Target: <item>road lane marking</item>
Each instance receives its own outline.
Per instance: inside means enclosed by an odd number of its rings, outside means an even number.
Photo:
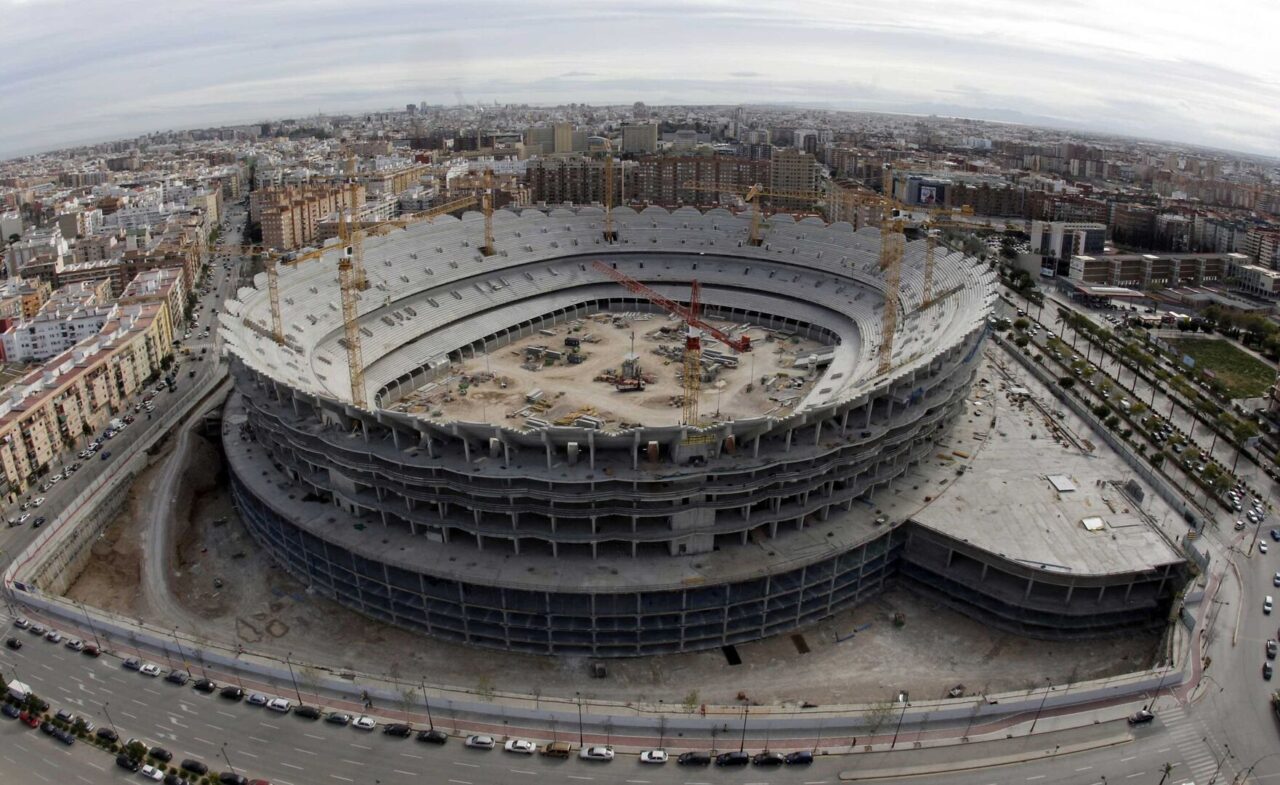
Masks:
[[[455,779],[449,779],[448,782],[454,785],[472,785],[471,781],[466,781]]]
[[[258,723],[263,726],[275,729],[278,729],[278,726],[262,721]]]
[[[193,737],[194,740],[211,746],[215,746],[213,742],[203,739],[199,737]]]
[[[525,770],[510,769],[512,770],[508,770],[513,773],[536,776],[536,772]]]
[[[310,738],[323,741],[324,737],[317,735],[308,733],[304,733],[303,735]]]
[[[1034,776],[1026,777],[1027,781],[1032,781],[1042,779],[1048,775],[1036,775]]]
[[[478,764],[475,764],[458,761],[452,761],[453,765],[462,766],[472,768],[479,768]]]
[[[131,702],[144,707],[144,708],[148,706],[149,705],[145,703],[132,698],[130,698]]]
[[[219,710],[215,710],[217,714],[233,719],[236,719],[236,715],[226,712]]]
[[[587,781],[593,780],[592,777],[573,775],[566,775],[568,779],[582,780]]]
[[[362,762],[349,759],[340,759],[340,761],[346,763],[358,766],[362,766],[367,764]]]
[[[300,771],[304,769],[300,766],[298,766],[285,762],[281,762],[281,765]]]
[[[651,782],[647,780],[625,780],[626,783],[630,783],[634,785],[647,785]]]
[[[88,765],[101,771],[105,772],[105,768],[94,763],[86,760],[87,761],[83,761]]]
[[[1126,762],[1135,759],[1136,756],[1128,756],[1130,757],[1120,758],[1121,762]]]
[[[293,749],[296,751],[313,756],[317,754],[315,752],[301,748],[294,747]]]
[[[1076,768],[1075,771],[1077,772],[1081,772],[1086,771],[1092,769],[1092,766],[1083,766],[1085,767]]]
[[[1141,772],[1139,772],[1132,774],[1126,776],[1126,778],[1132,778],[1139,777],[1145,775],[1145,771]]]
[[[138,717],[127,712],[122,711],[121,714],[131,719],[136,720],[138,719]]]
[[[207,723],[207,727],[222,732],[224,729],[211,723]]]
[[[330,774],[329,776],[334,779],[336,779],[348,782],[353,782],[354,780],[346,777],[334,774]]]
[[[394,772],[400,774],[411,776],[417,776],[416,772],[411,772],[397,769],[393,769]]]
[[[407,753],[401,753],[402,756],[416,759],[421,760],[423,759],[422,756],[418,756],[413,754]]]
[[[249,739],[263,744],[267,744],[270,743],[265,740],[250,735],[248,737]]]
[[[363,745],[356,743],[350,743],[350,746],[365,750],[371,750],[372,748],[368,746]]]
[[[238,751],[237,754],[244,755],[255,759],[260,757],[254,754],[244,751]]]

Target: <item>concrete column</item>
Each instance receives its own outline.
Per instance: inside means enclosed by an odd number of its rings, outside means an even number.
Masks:
[[[760,450],[761,437],[758,433],[754,440],[753,451],[753,458],[759,458]]]
[[[979,581],[981,582],[985,581],[986,576],[989,568],[989,564],[983,562]]]
[[[954,549],[949,548],[947,553],[946,568],[950,569],[952,565],[955,553]]]
[[[823,422],[820,418],[815,425],[815,432],[814,445],[817,446],[820,440]]]
[[[1104,594],[1107,586],[1100,586],[1096,602],[1097,604],[1101,604],[1103,599]]]
[[[464,449],[464,457],[465,461],[469,464],[471,463],[471,459],[469,445],[469,439],[463,437],[462,442]]]
[[[1065,604],[1069,605],[1073,594],[1074,588],[1074,584],[1067,586],[1067,591],[1065,600]]]
[[[788,452],[790,451],[792,442],[793,429],[789,428],[786,433],[785,444],[785,451]]]
[[[1034,583],[1034,579],[1028,579],[1026,589],[1024,593],[1024,600],[1030,596]]]
[[[587,440],[589,460],[589,467],[593,472],[595,468],[594,457],[595,459],[594,444],[594,430],[589,430],[587,434]]]
[[[841,429],[842,435],[847,434],[849,417],[850,417],[850,409],[846,408],[843,413],[841,419]]]
[[[866,405],[866,417],[864,423],[864,428],[869,428],[871,421],[874,401],[869,401]]]
[[[1128,602],[1132,590],[1134,585],[1135,581],[1131,580],[1126,587],[1124,598],[1125,602]]]

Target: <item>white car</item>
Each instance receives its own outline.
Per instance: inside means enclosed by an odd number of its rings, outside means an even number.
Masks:
[[[591,747],[584,747],[579,754],[579,758],[584,760],[603,761],[605,762],[614,760],[614,752],[611,746],[593,746]]]
[[[150,765],[144,765],[140,771],[140,775],[154,781],[159,781],[163,779],[163,773],[158,769]]]
[[[30,622],[24,617],[18,617],[13,622],[14,626],[20,629],[26,629],[30,626]]]
[[[533,754],[536,750],[536,744],[530,741],[522,739],[510,739],[504,744],[504,749],[508,752],[523,754]]]
[[[275,697],[266,702],[266,707],[271,710],[283,713],[288,713],[291,708],[291,702],[283,698]]]
[[[84,643],[79,639],[71,639],[65,644],[68,649],[79,652],[84,649]]]
[[[1258,549],[1260,553],[1265,554],[1268,552],[1268,544],[1259,540],[1258,545]]]
[[[668,753],[664,750],[660,749],[644,750],[640,755],[639,759],[641,763],[656,764],[663,764],[667,762],[668,758]]]
[[[52,643],[58,643],[62,641],[62,635],[58,631],[54,630],[50,630],[45,636],[46,640]]]
[[[479,749],[493,749],[495,745],[495,741],[491,736],[481,735],[472,735],[465,738],[464,745],[467,747]]]
[[[361,715],[351,723],[352,727],[361,730],[373,730],[376,726],[376,722],[371,718],[365,715]]]
[[[146,663],[139,668],[139,672],[150,677],[156,677],[160,675],[160,671],[159,667],[151,663]]]
[[[38,507],[42,505],[45,501],[45,497],[37,497],[32,503],[32,507]]]

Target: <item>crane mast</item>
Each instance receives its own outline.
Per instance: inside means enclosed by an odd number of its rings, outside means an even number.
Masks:
[[[738,352],[747,352],[752,349],[749,336],[731,336],[702,320],[700,286],[698,280],[692,280],[689,305],[685,306],[663,295],[635,279],[600,261],[595,261],[593,267],[630,291],[640,295],[672,314],[682,319],[685,325],[685,342],[683,362],[683,373],[682,420],[685,425],[698,426],[701,377],[702,334],[706,333]]]
[[[272,335],[273,340],[278,344],[284,344],[284,336],[282,322],[282,316],[280,303],[277,260],[269,259],[266,264],[266,271],[268,279]]]
[[[338,269],[341,294],[342,313],[352,400],[353,405],[362,409],[367,408],[366,402],[360,330],[358,320],[357,299],[358,295],[353,279],[351,255],[349,250],[339,262]]]

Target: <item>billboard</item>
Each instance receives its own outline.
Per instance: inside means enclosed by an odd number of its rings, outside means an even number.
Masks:
[[[919,192],[919,203],[923,205],[932,205],[938,203],[940,195],[936,186],[927,186],[921,185]]]

